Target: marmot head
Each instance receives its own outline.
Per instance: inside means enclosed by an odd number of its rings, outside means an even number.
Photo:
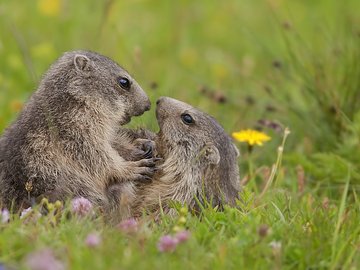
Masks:
[[[157,102],[157,107],[156,114],[160,130],[158,135],[157,150],[160,156],[164,158],[164,166],[176,166],[177,170],[173,170],[173,177],[186,176],[178,181],[186,181],[186,186],[187,192],[194,193],[204,190],[207,198],[212,199],[214,204],[221,204],[221,202],[234,203],[238,195],[240,187],[239,173],[237,159],[239,152],[230,138],[216,120],[207,114],[183,102],[167,97],[162,97]]]
[[[123,125],[130,121],[131,117],[140,115],[150,109],[150,101],[145,93],[139,85],[125,70],[112,60],[104,56],[94,52],[86,51],[74,51],[67,52],[54,63],[44,77],[42,83],[45,87],[41,88],[48,90],[50,86],[51,91],[55,92],[59,95],[68,94],[80,101],[88,102],[89,104],[100,105],[95,109],[106,109],[106,113],[116,116],[119,124]],[[54,93],[47,93],[50,96]]]

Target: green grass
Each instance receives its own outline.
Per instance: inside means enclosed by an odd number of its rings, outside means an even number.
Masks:
[[[63,218],[54,227],[47,217],[42,217],[38,224],[26,223],[16,217],[8,224],[0,224],[0,261],[11,266],[24,266],[27,254],[49,247],[70,269],[184,269],[306,269],[356,269],[360,267],[360,202],[358,196],[360,185],[360,21],[358,14],[360,3],[356,0],[282,1],[278,0],[258,1],[144,1],[61,1],[60,13],[49,17],[38,8],[37,1],[16,1],[4,0],[0,5],[0,132],[16,118],[20,106],[31,94],[45,70],[64,51],[82,48],[97,51],[113,58],[131,72],[154,103],[159,96],[170,96],[187,102],[213,115],[229,133],[242,129],[259,127],[258,120],[266,119],[290,128],[291,132],[285,145],[282,161],[277,161],[277,151],[283,136],[270,128],[262,127],[273,139],[262,147],[255,147],[250,155],[246,145],[239,144],[242,154],[239,163],[242,178],[252,174],[243,192],[239,208],[226,208],[224,212],[205,209],[201,218],[187,215],[186,227],[193,233],[189,241],[179,246],[174,253],[160,253],[156,247],[159,237],[172,231],[178,220],[164,217],[157,223],[145,218],[137,235],[126,236],[117,229],[106,226],[101,220]],[[133,120],[130,126],[144,126],[155,131],[158,129],[153,110]],[[91,249],[84,244],[85,235],[98,230],[103,240],[99,247]],[[226,103],[221,103],[199,91],[205,89],[227,96]],[[276,162],[279,166],[264,193],[271,168]],[[266,236],[261,236],[258,231],[266,226]]]

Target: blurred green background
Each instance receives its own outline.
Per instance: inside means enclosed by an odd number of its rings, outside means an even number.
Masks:
[[[118,229],[104,227],[101,221],[70,219],[66,218],[54,226],[51,213],[33,224],[20,220],[16,214],[9,224],[0,224],[0,269],[2,261],[15,269],[35,250],[51,247],[71,269],[141,269],[332,269],[359,269],[359,265],[360,159],[360,0],[288,0],[166,1],[134,0],[130,1],[98,0],[79,1],[61,0],[0,0],[0,134],[13,121],[51,63],[65,51],[80,49],[94,50],[112,58],[128,70],[148,94],[154,105],[157,98],[166,95],[185,101],[214,116],[229,133],[249,128],[260,129],[273,138],[261,147],[255,146],[250,154],[247,144],[237,143],[242,153],[239,163],[242,178],[249,183],[243,187],[238,208],[226,208],[222,213],[211,208],[204,210],[201,219],[188,215],[186,225],[193,235],[189,241],[172,254],[159,254],[156,246],[160,236],[173,231],[179,220],[165,217],[155,224],[145,218],[144,231],[131,238],[118,233]],[[142,126],[158,131],[153,105],[152,111],[133,119],[129,126]],[[94,231],[101,232],[104,242],[98,249],[86,249],[83,242],[87,234]],[[285,145],[283,159],[277,157],[285,126],[292,130]],[[277,161],[273,178],[269,177],[272,166]]]
[[[269,0],[265,1],[238,0],[224,1],[153,1],[145,0],[123,1],[81,1],[59,0],[17,1],[1,0],[0,8],[0,132],[15,119],[22,105],[36,88],[41,76],[53,61],[65,51],[80,49],[94,50],[112,58],[129,71],[142,86],[154,103],[159,96],[166,95],[182,100],[207,112],[217,118],[229,133],[247,128],[260,128],[272,137],[272,141],[251,153],[258,167],[264,165],[270,166],[276,160],[276,150],[281,141],[281,133],[268,126],[289,126],[291,133],[285,151],[284,185],[294,186],[294,178],[300,167],[305,170],[308,181],[316,186],[320,183],[333,188],[335,183],[342,183],[350,173],[352,186],[358,190],[360,155],[360,93],[360,2],[356,0],[338,1],[334,0],[302,1]],[[144,126],[156,131],[157,126],[152,106],[152,111],[132,120],[131,126]],[[247,149],[245,145],[240,147],[244,156],[241,160],[242,176],[247,172]]]

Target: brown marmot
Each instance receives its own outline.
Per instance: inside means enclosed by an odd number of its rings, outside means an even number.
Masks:
[[[165,212],[169,212],[169,201],[177,201],[186,204],[194,210],[198,210],[198,200],[202,203],[206,201],[220,207],[224,204],[234,205],[240,190],[240,184],[239,171],[237,159],[239,155],[239,151],[224,130],[214,118],[183,102],[167,97],[162,97],[157,102],[156,115],[160,130],[156,136],[148,132],[142,136],[156,142],[156,155],[164,159],[158,167],[158,171],[154,175],[152,183],[137,183],[135,195],[131,196],[132,192],[126,192],[134,187],[136,183],[127,183],[118,188],[118,194],[125,197],[123,208],[129,207],[131,216],[140,216],[143,211],[159,213],[160,203]],[[124,210],[122,214],[122,218],[129,216],[128,211]]]
[[[56,199],[63,199],[67,197],[82,196],[99,206],[107,207],[106,187],[108,182],[139,181],[150,179],[154,172],[154,163],[152,159],[142,159],[138,161],[127,161],[111,146],[115,136],[120,137],[124,140],[119,142],[119,146],[127,144],[127,135],[121,136],[123,130],[120,126],[129,122],[131,117],[140,115],[150,109],[150,102],[146,94],[138,84],[125,70],[112,60],[95,52],[85,51],[74,51],[65,53],[51,66],[42,79],[38,88],[29,100],[17,119],[4,133],[0,139],[0,199],[5,206],[10,207],[13,201],[16,207],[26,206],[30,203],[29,199],[37,198],[44,195]],[[124,134],[132,132],[124,129]]]

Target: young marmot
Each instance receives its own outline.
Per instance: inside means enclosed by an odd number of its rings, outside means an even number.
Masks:
[[[168,97],[162,97],[157,102],[156,115],[160,130],[155,139],[157,155],[163,158],[163,164],[159,165],[158,172],[154,175],[152,183],[138,185],[135,196],[130,208],[132,216],[140,216],[144,210],[157,213],[160,209],[160,203],[165,212],[169,210],[169,201],[178,201],[186,204],[191,208],[197,211],[199,206],[196,200],[211,202],[213,206],[221,206],[225,203],[234,205],[240,190],[240,180],[237,159],[240,153],[228,135],[215,119],[187,104]]]
[[[68,197],[82,196],[99,206],[107,207],[106,187],[109,181],[114,182],[148,180],[154,173],[154,163],[152,159],[144,159],[137,161],[127,161],[114,150],[112,144],[114,137],[123,134],[120,126],[129,122],[132,116],[138,116],[150,109],[150,102],[147,96],[135,80],[121,67],[109,58],[93,52],[85,51],[74,51],[66,53],[55,62],[45,74],[38,88],[27,103],[17,119],[4,133],[0,139],[0,199],[5,206],[10,207],[13,202],[16,208],[28,205],[32,199],[48,195],[53,199],[64,199]],[[123,140],[119,142],[120,147],[127,144],[126,136],[122,136]],[[123,132],[128,133],[128,129]]]

